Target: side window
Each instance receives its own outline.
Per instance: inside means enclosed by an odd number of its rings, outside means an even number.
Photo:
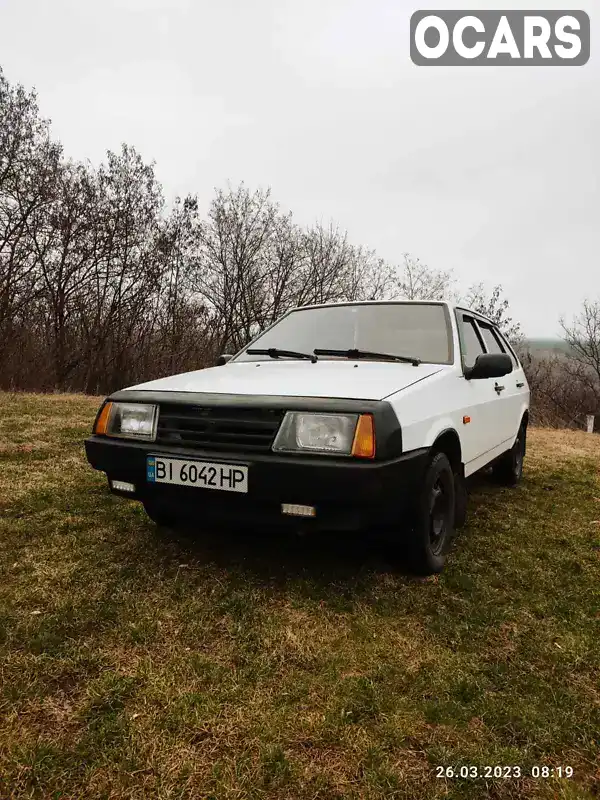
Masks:
[[[462,322],[463,341],[464,353],[464,365],[471,368],[479,355],[485,352],[481,339],[472,318],[463,315]]]
[[[514,368],[519,368],[519,364],[511,348],[508,344],[505,338],[502,333],[494,328],[491,329],[491,330],[495,338],[500,342],[500,346],[503,348],[503,352],[507,353],[511,358]]]
[[[489,353],[504,353],[507,351],[496,335],[492,327],[480,321],[478,324],[485,342],[486,348]]]

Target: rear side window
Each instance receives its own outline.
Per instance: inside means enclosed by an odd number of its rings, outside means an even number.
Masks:
[[[463,316],[463,323],[462,327],[463,335],[463,346],[464,350],[463,354],[464,366],[469,367],[474,366],[477,357],[485,352],[481,339],[472,318]]]
[[[479,327],[483,336],[488,353],[505,353],[505,349],[497,337],[494,331],[490,326],[480,322]]]
[[[513,366],[516,367],[517,363],[515,358],[511,350],[506,344],[500,334],[491,326],[480,321],[478,324],[485,342],[488,352],[493,353],[504,353],[508,354],[513,362]]]

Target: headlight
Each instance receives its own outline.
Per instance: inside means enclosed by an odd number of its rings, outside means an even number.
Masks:
[[[374,435],[371,415],[291,412],[287,412],[273,445],[273,451],[326,453],[336,455],[354,455],[370,458],[374,457]],[[365,447],[365,435],[369,438],[370,446]],[[365,430],[365,423],[369,430]]]
[[[95,424],[94,433],[115,437],[140,439],[150,441],[154,441],[156,434],[156,426],[159,408],[155,405],[136,403],[107,402],[102,409]]]

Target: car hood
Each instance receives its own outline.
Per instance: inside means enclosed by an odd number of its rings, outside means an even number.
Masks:
[[[422,364],[416,367],[402,363],[341,361],[321,360],[316,363],[285,360],[278,362],[239,362],[176,375],[129,387],[128,390],[204,393],[218,394],[333,398],[379,400],[404,389],[447,368],[437,364]]]

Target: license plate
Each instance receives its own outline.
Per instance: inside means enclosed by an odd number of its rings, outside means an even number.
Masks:
[[[165,483],[243,493],[248,493],[248,467],[244,466],[193,460],[187,460],[167,457],[149,456],[147,460],[147,481],[154,483]]]

